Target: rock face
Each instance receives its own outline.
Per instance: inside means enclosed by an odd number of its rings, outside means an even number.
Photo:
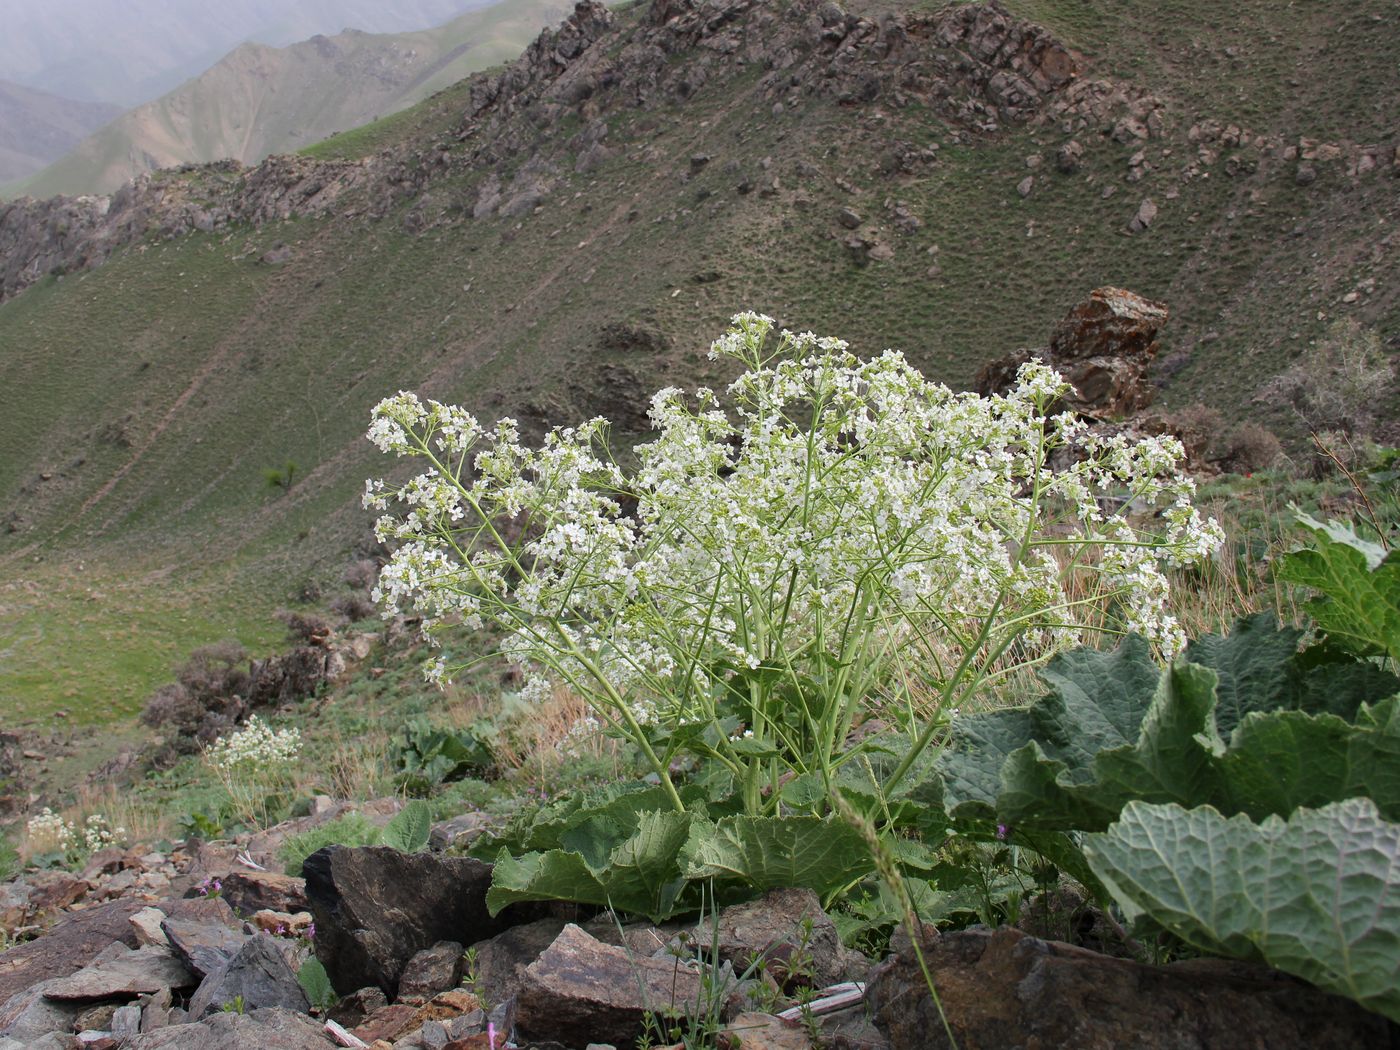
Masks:
[[[411,997],[426,999],[457,986],[462,978],[463,945],[454,941],[441,941],[428,948],[417,952],[405,963],[399,982],[399,997],[401,1001]]]
[[[1093,290],[1088,299],[1074,306],[1053,331],[1047,348],[1019,351],[984,365],[975,378],[976,390],[985,395],[1005,392],[1014,386],[1017,369],[1028,360],[1039,359],[1057,369],[1075,390],[1063,400],[1066,407],[1094,419],[1121,418],[1142,410],[1151,402],[1153,391],[1146,374],[1158,350],[1157,334],[1168,318],[1168,307],[1123,289],[1104,287]]]
[[[201,1023],[180,1024],[137,1036],[122,1044],[125,1050],[275,1050],[326,1050],[334,1045],[325,1035],[320,1024],[306,1015],[283,1009],[260,1009],[247,1014],[232,1012],[214,1014]]]
[[[71,914],[40,939],[15,946],[0,955],[0,1001],[4,1001],[44,980],[68,976],[86,965],[100,952],[116,943],[135,949],[137,942],[128,918],[143,907],[142,901],[120,900]]]
[[[47,998],[61,1000],[102,1000],[120,998],[128,999],[170,988],[189,988],[195,983],[194,975],[170,949],[150,947],[131,950],[122,945],[113,945],[90,964],[67,977],[48,982],[44,993]]]
[[[493,919],[486,910],[485,894],[490,882],[491,866],[471,858],[402,853],[388,847],[347,848],[330,845],[305,861],[306,891],[316,926],[316,951],[338,992],[347,993],[374,984],[395,998],[405,962],[418,952],[444,940],[469,944],[495,935],[515,923],[535,917],[535,913],[512,907]]]
[[[20,200],[0,206],[0,302],[41,279],[98,266],[119,250],[149,237],[167,238],[292,218],[335,214],[380,219],[402,201],[416,200],[405,221],[409,233],[423,233],[453,201],[429,186],[439,175],[488,170],[472,212],[477,216],[525,216],[554,191],[566,166],[590,171],[606,165],[616,149],[604,145],[608,111],[666,107],[704,93],[706,85],[762,68],[759,96],[780,114],[787,98],[813,93],[849,105],[921,102],[960,127],[989,131],[1044,116],[1050,95],[1067,92],[1079,74],[1079,60],[1043,28],[1010,15],[997,0],[959,5],[934,14],[862,17],[816,0],[777,5],[751,0],[654,0],[646,17],[620,32],[611,11],[596,0],[582,0],[564,24],[542,33],[522,55],[501,72],[471,77],[470,100],[456,136],[467,148],[451,152],[437,143],[356,163],[276,155],[249,169],[231,161],[142,175],[111,196]],[[539,129],[577,115],[583,127],[558,150],[539,152]],[[295,267],[295,254],[281,251],[265,261]]]
[[[624,949],[604,944],[570,923],[535,962],[526,967],[518,999],[517,1022],[521,1030],[536,1039],[551,1039],[571,1047],[603,1042],[630,1047],[642,1033],[645,1012],[663,1013],[671,1008],[694,1011],[701,995],[701,976],[679,959],[637,958]]]
[[[769,975],[786,989],[801,986],[819,988],[852,978],[852,970],[863,972],[869,961],[844,947],[830,917],[822,909],[818,897],[809,889],[790,888],[771,891],[760,899],[723,909],[713,926],[703,921],[693,931],[695,942],[708,954],[712,940],[721,960],[729,963],[741,974],[761,959]]]
[[[195,1021],[237,1002],[244,1010],[278,1007],[304,1013],[309,1010],[309,1003],[283,952],[269,935],[264,934],[249,939],[237,953],[207,975],[189,1001],[188,1015]]]
[[[923,949],[951,1029],[960,1050],[1002,1050],[1009,1047],[1073,1047],[1077,1050],[1211,1050],[1222,1047],[1324,1047],[1348,1050],[1394,1045],[1392,1025],[1356,1005],[1269,970],[1214,961],[1154,967],[1108,957],[1063,943],[1042,941],[1010,928],[995,931],[967,930],[932,939]],[[893,1050],[934,1050],[952,1046],[910,951],[885,961],[873,971],[867,993],[875,1022],[888,1034]]]

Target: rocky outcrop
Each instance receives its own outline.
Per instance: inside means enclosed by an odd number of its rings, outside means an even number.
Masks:
[[[976,390],[984,395],[1005,392],[1014,385],[1018,368],[1029,360],[1042,360],[1056,369],[1075,389],[1063,399],[1066,407],[1092,419],[1124,418],[1142,410],[1152,401],[1153,389],[1148,380],[1148,370],[1158,350],[1157,334],[1168,318],[1168,307],[1123,289],[1104,287],[1091,292],[1089,298],[1075,305],[1053,331],[1048,347],[1019,351],[984,365],[975,378]]]
[[[414,954],[445,940],[468,944],[490,937],[517,922],[533,919],[536,914],[516,906],[494,917],[487,912],[485,895],[490,883],[491,866],[473,858],[401,853],[389,847],[349,848],[330,845],[305,861],[306,892],[317,928],[316,951],[338,991],[347,993],[373,984],[394,997],[406,964]]]
[[[760,95],[775,107],[803,96],[821,96],[847,105],[919,103],[972,130],[1037,119],[1049,97],[1074,84],[1080,60],[1042,28],[1012,16],[995,0],[959,6],[938,14],[861,17],[816,0],[774,6],[751,0],[654,0],[646,16],[622,31],[614,14],[596,0],[584,0],[560,27],[543,32],[521,56],[499,73],[475,75],[457,136],[466,149],[431,142],[398,155],[387,153],[362,162],[324,161],[298,156],[274,156],[249,169],[231,161],[142,175],[111,196],[20,200],[0,206],[0,302],[46,276],[82,271],[141,240],[329,214],[378,219],[403,200],[419,199],[404,221],[416,233],[435,222],[430,183],[443,174],[511,166],[483,187],[472,210],[476,217],[525,215],[547,197],[565,169],[594,171],[615,152],[606,144],[608,111],[667,105],[690,98],[755,66],[766,70]],[[567,141],[551,141],[552,129],[567,115],[578,115],[584,127]],[[283,253],[275,261],[289,266],[295,258]]]
[[[875,1021],[888,1035],[894,1050],[934,1050],[955,1045],[963,1050],[1000,1050],[1007,1047],[1073,1047],[1077,1050],[1205,1050],[1229,1046],[1290,1047],[1318,1046],[1347,1050],[1394,1045],[1395,1029],[1382,1017],[1277,972],[1235,963],[1203,960],[1166,966],[1149,966],[1003,928],[997,931],[969,930],[931,938],[923,949],[947,1024],[946,1029],[911,950],[891,958],[875,969],[866,993]]]

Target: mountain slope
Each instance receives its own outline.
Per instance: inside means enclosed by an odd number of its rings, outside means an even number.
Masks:
[[[1387,56],[1398,16],[1383,0],[1337,8],[1243,0],[1186,69],[1163,46],[1207,0],[1137,1],[1083,26],[1069,0],[960,5],[938,12],[921,3],[763,4],[747,0],[657,0],[612,11],[589,3],[500,74],[477,75],[372,131],[341,136],[309,157],[146,177],[108,202],[39,201],[0,208],[0,443],[0,530],[0,636],[37,638],[0,664],[0,701],[48,712],[108,672],[127,711],[156,672],[123,618],[140,599],[149,619],[178,626],[181,641],[249,628],[256,606],[275,607],[336,576],[370,526],[357,501],[365,478],[394,469],[361,438],[371,404],[400,388],[463,403],[486,418],[513,413],[530,429],[604,413],[625,441],[644,429],[646,397],[658,386],[724,382],[702,351],[735,309],[763,309],[791,327],[848,337],[860,353],[896,346],[933,377],[966,386],[981,363],[1019,345],[1037,345],[1066,308],[1097,284],[1123,285],[1171,305],[1162,369],[1168,405],[1205,400],[1234,416],[1269,413],[1253,396],[1341,315],[1400,336],[1400,199],[1390,105],[1400,88]],[[1359,73],[1287,83],[1303,63],[1343,40]],[[267,490],[261,472],[293,460],[300,468],[290,492]],[[1034,9],[1054,32],[1015,16]]]
[[[0,67],[7,77],[30,87],[130,108],[159,96],[206,69],[233,48],[249,40],[278,46],[351,27],[370,33],[394,33],[442,23],[477,5],[470,0],[224,0],[215,4],[185,0],[45,0],[41,3],[15,3],[5,6],[5,32],[0,35]]]
[[[133,109],[83,141],[59,161],[10,190],[38,196],[110,192],[145,170],[226,159],[253,164],[272,153],[292,151],[404,108],[475,71],[514,57],[542,27],[559,21],[572,6],[565,0],[507,0],[469,13],[435,29],[396,34],[369,34],[349,29],[333,37],[319,36],[280,49],[260,44],[243,44],[195,79],[159,99]]]
[[[65,154],[82,139],[120,114],[119,107],[102,104],[77,101],[0,80],[0,184],[29,176]]]

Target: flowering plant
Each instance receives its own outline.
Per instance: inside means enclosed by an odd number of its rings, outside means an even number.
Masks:
[[[77,864],[90,854],[106,847],[126,844],[127,832],[124,827],[114,826],[103,814],[89,814],[81,828],[72,820],[67,819],[46,807],[26,822],[26,844],[28,852],[33,856],[56,858],[67,864]]]
[[[267,823],[269,797],[286,783],[293,761],[300,752],[302,741],[300,731],[295,728],[275,730],[254,714],[243,728],[217,740],[204,751],[204,761],[228,793],[230,806],[239,819],[249,827]]]
[[[1100,437],[1069,413],[1049,414],[1068,386],[1047,366],[1027,364],[1006,396],[960,394],[926,380],[895,351],[861,362],[838,340],[776,330],[770,317],[741,313],[710,352],[745,366],[727,391],[663,389],[650,402],[657,438],[637,449],[637,469],[627,473],[610,456],[603,418],[548,433],[539,449],[522,446],[515,421],[504,419],[488,430],[463,409],[401,393],[376,406],[368,437],[383,451],[425,460],[428,470],[396,488],[369,481],[365,504],[384,511],[376,533],[397,547],[374,592],[389,616],[408,606],[422,614],[427,634],[492,626],[504,635],[499,650],[528,673],[527,695],[540,695],[561,680],[586,699],[599,723],[636,743],[677,811],[684,807],[671,779],[671,760],[685,752],[716,762],[732,777],[749,815],[772,814],[794,804],[820,807],[840,766],[857,753],[847,743],[857,721],[878,710],[896,717],[908,732],[908,749],[883,786],[895,787],[932,740],[940,722],[927,717],[927,697],[947,711],[967,701],[992,680],[1080,642],[1086,631],[1140,632],[1168,659],[1184,644],[1170,609],[1166,567],[1200,561],[1218,545],[1222,534],[1191,506],[1192,482],[1178,471],[1183,449],[1173,438]],[[454,673],[439,659],[432,674]],[[1053,454],[1069,465],[1049,470]]]

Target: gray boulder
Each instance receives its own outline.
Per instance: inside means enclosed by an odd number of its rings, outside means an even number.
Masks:
[[[306,1015],[279,1008],[268,1008],[242,1014],[231,1012],[214,1014],[202,1022],[176,1025],[134,1037],[124,1044],[123,1050],[257,1050],[320,1050],[335,1045],[325,1033],[322,1025]]]
[[[303,1013],[309,1012],[310,1004],[286,958],[274,939],[264,934],[249,939],[237,953],[208,974],[188,1003],[188,1013],[191,1018],[200,1019],[231,1005],[240,1004],[244,1011],[276,1007]]]

